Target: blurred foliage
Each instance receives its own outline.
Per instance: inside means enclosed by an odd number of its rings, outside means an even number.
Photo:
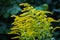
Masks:
[[[0,9],[0,16],[5,17],[3,18],[8,18],[12,15],[17,14],[21,9],[18,7],[17,2],[16,0],[0,0],[0,6],[1,4]]]
[[[35,7],[35,9],[40,10],[48,10],[48,4],[45,4]]]
[[[3,22],[0,21],[0,34],[6,34],[7,30],[6,32],[7,26],[7,24]]]
[[[53,29],[52,25],[51,27],[51,22],[56,20],[52,19],[54,18],[48,17],[47,17],[46,13],[52,13],[48,11],[37,10],[35,9],[27,3],[24,3],[20,4],[20,6],[24,6],[23,10],[21,10],[21,12],[25,12],[24,13],[18,16],[16,15],[11,16],[14,17],[15,17],[14,22],[11,24],[14,25],[11,29],[11,31],[7,34],[15,34],[20,35],[12,38],[12,39],[19,38],[21,40],[38,40],[36,39],[40,40],[44,40],[42,39],[47,40],[51,40],[52,36],[51,29]]]

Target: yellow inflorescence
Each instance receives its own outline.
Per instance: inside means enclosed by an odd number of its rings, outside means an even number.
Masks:
[[[56,29],[60,29],[60,27],[56,27],[52,30],[53,33]]]
[[[27,7],[22,10],[23,13],[24,11],[28,11],[18,16],[16,15],[16,16],[12,16],[15,17],[14,22],[12,23],[14,25],[11,29],[13,32],[10,32],[10,35],[11,33],[15,32],[14,34],[16,33],[17,34],[21,33],[21,35],[19,35],[20,36],[20,40],[24,40],[28,38],[30,38],[28,40],[30,40],[31,39],[31,40],[34,40],[35,37],[38,37],[39,40],[41,40],[42,38],[39,38],[40,37],[44,36],[44,37],[51,37],[52,35],[51,34],[50,31],[51,31],[51,29],[53,29],[53,27],[51,26],[51,23],[49,22],[56,21],[53,18],[47,17],[47,15],[45,15],[46,13],[52,13],[47,11],[41,11],[41,10],[37,10],[32,7],[30,5],[26,3],[26,4],[23,3],[23,4],[20,4],[21,7],[23,5]],[[18,30],[17,32],[16,30]],[[37,36],[37,35],[39,35]],[[49,39],[49,40],[51,40]],[[32,8],[32,9],[31,9]],[[32,38],[32,39],[31,38]]]

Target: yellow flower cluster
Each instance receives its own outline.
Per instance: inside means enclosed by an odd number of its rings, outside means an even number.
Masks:
[[[56,27],[52,30],[53,33],[56,29],[60,29],[60,27]]]
[[[26,8],[22,8],[24,9],[20,12],[24,12],[32,9],[34,8],[27,3],[23,3],[18,6],[24,6]]]
[[[20,38],[18,39],[22,40],[26,40],[24,39],[29,40],[35,40],[35,36],[36,38],[37,36],[38,40],[41,40],[43,36],[44,38],[48,37],[51,37],[52,35],[50,32],[52,28],[53,30],[53,27],[52,27],[50,22],[55,21],[53,18],[49,17],[46,17],[48,16],[44,14],[48,13],[52,13],[51,12],[38,10],[34,9],[33,7],[26,3],[24,4],[25,3],[21,4],[19,5],[21,6],[23,5],[27,7],[23,9],[22,12],[26,11],[28,11],[18,16],[17,15],[12,17],[15,17],[14,22],[11,24],[15,25],[11,28],[12,31],[8,34],[18,34]],[[20,36],[20,34],[21,34],[21,35]],[[49,38],[49,40],[50,40],[50,39]]]

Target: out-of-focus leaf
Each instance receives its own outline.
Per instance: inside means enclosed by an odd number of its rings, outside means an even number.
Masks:
[[[7,25],[5,24],[7,23],[1,22],[0,23],[0,34],[5,34]]]
[[[40,10],[47,10],[48,8],[48,4],[44,4],[40,6],[36,6],[35,9]]]
[[[16,5],[15,4],[12,8],[8,9],[7,13],[11,13],[9,14],[14,15],[18,13],[21,9]]]
[[[5,13],[3,16],[4,18],[8,18],[9,17],[9,13]]]

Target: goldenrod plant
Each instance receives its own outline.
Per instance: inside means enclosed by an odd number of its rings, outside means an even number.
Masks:
[[[56,29],[60,29],[60,27],[56,27],[52,30],[53,33]]]
[[[19,15],[20,16],[16,15],[14,15],[10,17],[15,17],[14,22],[11,24],[15,26],[12,26],[11,31],[7,34],[15,34],[20,35],[12,38],[12,39],[19,38],[19,40],[38,40],[36,39],[41,40],[51,40],[52,35],[51,30],[54,28],[51,26],[51,22],[56,20],[52,19],[54,18],[48,17],[47,17],[46,13],[50,13],[53,14],[51,12],[47,11],[38,10],[34,9],[35,8],[27,3],[23,3],[18,6],[24,6],[26,8],[22,8],[24,9],[20,11],[24,13]]]
[[[60,29],[59,25],[60,25],[59,23],[58,26],[54,27],[52,31],[52,33],[54,33],[56,29]],[[59,19],[54,22],[60,22],[60,19]]]

